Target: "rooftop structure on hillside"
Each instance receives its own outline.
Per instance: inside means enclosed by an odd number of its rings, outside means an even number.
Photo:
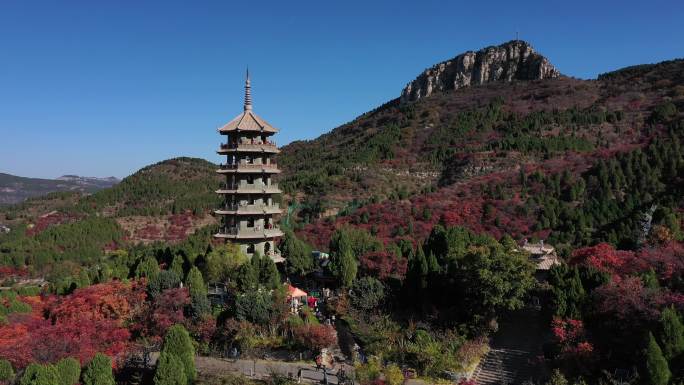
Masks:
[[[555,265],[560,265],[560,261],[553,246],[545,244],[543,240],[537,243],[528,243],[526,239],[521,247],[525,251],[530,253],[530,257],[535,264],[536,264],[537,270],[548,270]]]
[[[245,86],[245,98],[243,112],[228,123],[218,129],[219,134],[226,136],[226,142],[221,144],[217,151],[219,155],[226,156],[226,162],[221,164],[217,172],[226,178],[216,193],[222,197],[223,205],[213,212],[221,218],[219,231],[213,236],[217,238],[229,240],[240,245],[242,251],[250,257],[256,253],[269,256],[276,262],[284,261],[276,247],[276,242],[283,234],[278,225],[278,221],[281,211],[278,197],[281,192],[273,179],[274,175],[280,173],[275,157],[280,151],[270,137],[279,131],[253,112],[252,106],[250,77],[248,71]]]

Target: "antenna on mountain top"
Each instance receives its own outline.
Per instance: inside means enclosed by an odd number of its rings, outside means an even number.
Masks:
[[[515,41],[518,42],[519,40],[519,33],[517,29],[516,30],[516,34]]]

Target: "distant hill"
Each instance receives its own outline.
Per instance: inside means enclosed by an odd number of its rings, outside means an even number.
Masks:
[[[88,177],[84,177],[73,175],[65,175],[55,179],[45,179],[21,177],[3,173],[0,173],[0,205],[16,204],[22,202],[28,198],[44,195],[53,192],[62,192],[67,191],[87,193],[91,193],[106,188],[111,187],[119,182],[118,178],[110,177],[106,178]]]

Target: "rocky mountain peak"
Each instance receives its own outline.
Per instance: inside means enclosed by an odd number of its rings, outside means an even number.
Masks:
[[[552,65],[548,59],[536,52],[529,43],[521,40],[513,40],[498,46],[491,46],[480,50],[476,52],[470,51],[463,53],[449,60],[437,64],[427,69],[403,89],[401,96],[403,102],[413,101],[430,96],[433,92],[458,89],[469,86],[499,81],[530,80],[561,77],[560,72]]]

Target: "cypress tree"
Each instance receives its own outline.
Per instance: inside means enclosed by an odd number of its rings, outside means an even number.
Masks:
[[[79,361],[74,358],[69,357],[59,360],[55,365],[60,378],[59,385],[73,385],[79,382],[79,380],[81,373],[81,367]]]
[[[428,261],[423,250],[422,245],[417,248],[416,262],[416,266],[419,289],[424,290],[427,288],[428,283],[427,278],[430,271]]]
[[[269,289],[274,289],[280,286],[280,276],[278,272],[277,268],[274,262],[270,257],[266,256],[259,257],[255,256],[254,258],[259,258],[259,282]]]
[[[8,382],[14,378],[15,374],[11,364],[8,360],[2,359],[0,359],[0,382],[4,381]]]
[[[667,361],[663,355],[660,347],[653,336],[653,334],[649,332],[649,340],[645,354],[646,356],[646,375],[647,383],[654,385],[667,385],[671,376]]]
[[[183,365],[188,384],[194,382],[196,375],[194,360],[195,351],[190,337],[187,331],[182,325],[177,324],[169,328],[163,342],[161,353],[166,353],[170,355],[175,355]]]
[[[31,363],[26,369],[19,383],[21,385],[54,385],[60,383],[60,378],[56,368],[52,365],[42,365],[35,363]]]
[[[179,277],[183,277],[184,275],[184,259],[182,254],[176,254],[173,258],[173,259],[170,266],[170,270],[174,271]]]
[[[160,354],[153,380],[154,385],[186,385],[189,383],[186,375],[184,366],[179,357],[169,353],[164,352]]]
[[[198,317],[209,313],[211,309],[207,296],[207,288],[201,273],[197,267],[193,266],[188,273],[186,280],[186,283],[188,287],[191,298],[191,304],[193,316]]]
[[[684,351],[684,326],[676,310],[672,306],[662,310],[660,321],[660,337],[659,339],[662,346],[662,350],[665,357],[670,362]]]
[[[115,383],[112,371],[112,363],[109,357],[101,353],[97,353],[83,371],[82,379],[83,385],[115,385]]]

